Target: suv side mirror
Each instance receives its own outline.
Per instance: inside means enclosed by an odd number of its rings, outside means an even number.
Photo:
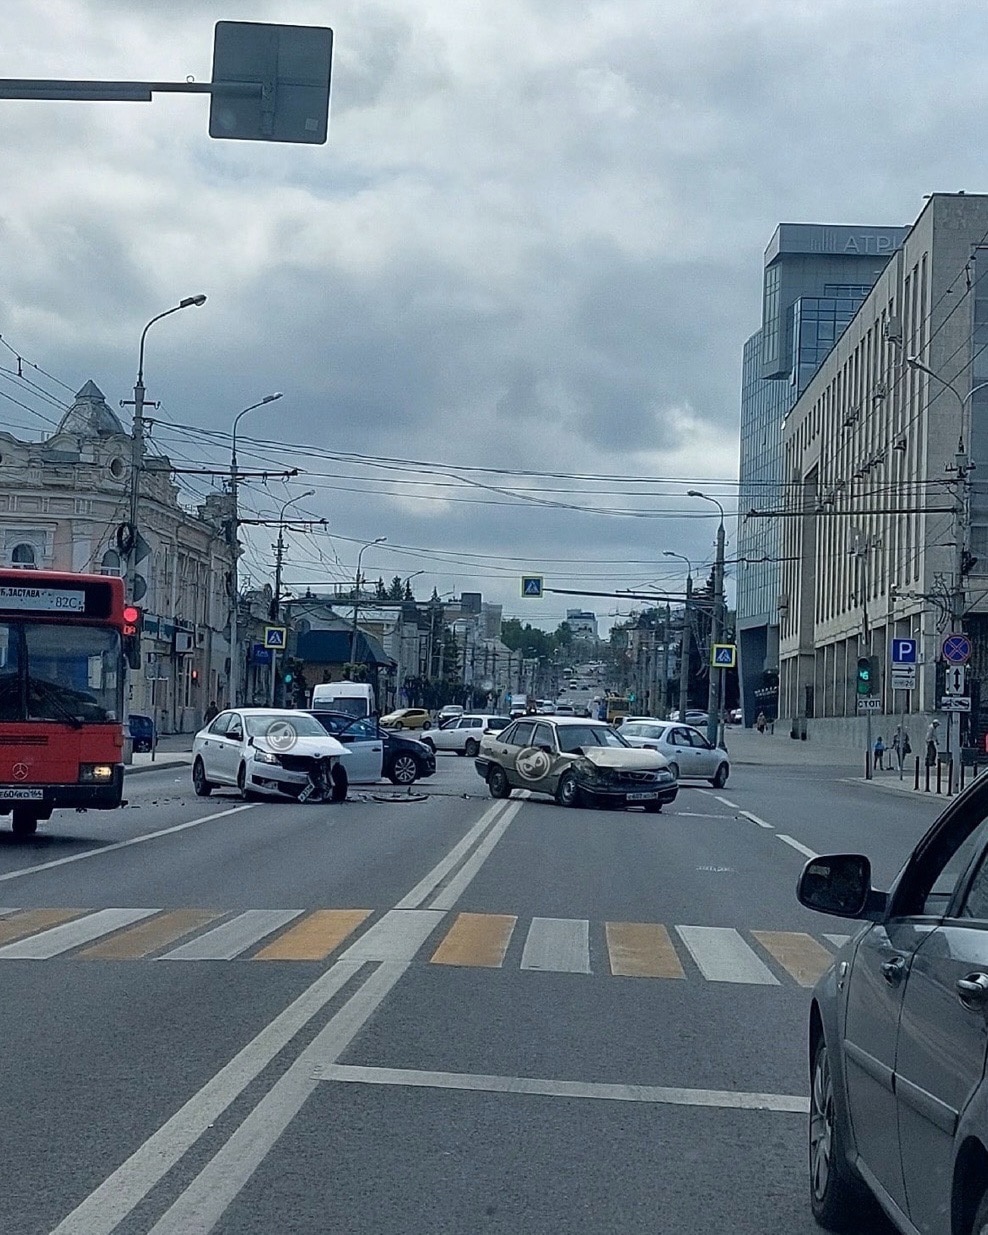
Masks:
[[[884,911],[885,896],[872,894],[870,861],[866,856],[855,854],[837,854],[814,858],[807,862],[800,876],[797,887],[797,899],[806,907],[819,912],[847,918],[879,918],[879,904]]]

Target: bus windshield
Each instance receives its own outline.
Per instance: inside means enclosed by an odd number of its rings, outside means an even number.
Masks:
[[[0,721],[56,721],[75,725],[116,722],[120,716],[121,672],[120,634],[107,627],[24,622],[0,622]]]

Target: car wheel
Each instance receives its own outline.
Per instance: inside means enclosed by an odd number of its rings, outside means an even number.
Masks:
[[[489,791],[492,797],[501,799],[510,797],[511,788],[504,770],[499,765],[492,765],[488,772],[487,781]]]
[[[581,792],[572,773],[565,773],[561,778],[558,784],[555,796],[556,801],[560,806],[569,807],[575,807],[581,804]]]
[[[26,837],[36,833],[38,824],[38,816],[16,808],[11,811],[11,824],[13,834],[18,837]]]
[[[194,764],[192,774],[193,787],[196,796],[202,797],[206,797],[210,796],[214,785],[206,779],[203,762],[201,757],[197,757]]]
[[[330,802],[336,804],[346,801],[348,793],[348,774],[341,764],[335,764],[332,770],[332,788],[330,796]]]
[[[680,774],[678,764],[671,762],[669,765],[669,770],[677,781],[678,781]]]
[[[244,801],[256,801],[258,797],[256,793],[246,787],[246,763],[241,763],[238,773],[237,780],[237,787]]]
[[[399,731],[404,729],[404,724],[400,721],[396,721],[391,727],[394,731]]]
[[[717,769],[715,776],[710,781],[711,785],[715,788],[721,789],[726,785],[729,773],[729,766],[725,763],[721,763]]]
[[[396,785],[411,785],[418,777],[418,767],[414,757],[409,754],[398,754],[392,761],[388,773],[388,778]]]
[[[861,1217],[862,1205],[870,1205],[870,1197],[862,1182],[853,1175],[849,1166],[835,1109],[835,1094],[828,1048],[822,1033],[814,1054],[811,1085],[809,1126],[809,1167],[811,1207],[817,1222],[827,1230],[844,1231]]]
[[[479,743],[474,739],[468,739],[465,745],[465,755],[474,759],[479,753]]]
[[[426,738],[427,739],[423,739],[423,744],[428,747],[430,751],[434,754],[436,750],[434,742],[430,739]]]

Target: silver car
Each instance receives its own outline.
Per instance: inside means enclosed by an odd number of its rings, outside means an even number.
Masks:
[[[206,797],[217,787],[236,786],[245,800],[261,796],[307,801],[340,801],[346,798],[347,778],[340,760],[349,754],[345,746],[328,734],[318,720],[304,712],[257,708],[242,708],[223,712],[195,735],[193,746],[192,782],[196,795]]]
[[[621,736],[632,746],[657,750],[665,756],[678,779],[683,780],[699,779],[709,781],[714,787],[721,788],[726,784],[730,773],[730,761],[727,751],[711,744],[699,730],[691,726],[655,720],[626,720],[620,727]]]
[[[842,950],[814,990],[809,1018],[808,1055],[810,1078],[809,1159],[810,1201],[818,1223],[836,1231],[855,1223],[869,1231],[868,1207],[875,1199],[900,1231],[915,1235],[988,1235],[988,777],[981,776],[947,808],[916,848],[887,893],[871,888],[871,862],[863,855],[843,854],[813,858],[804,867],[796,893],[803,906],[866,924]]]

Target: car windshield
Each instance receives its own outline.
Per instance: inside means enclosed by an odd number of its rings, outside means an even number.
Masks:
[[[299,737],[323,737],[326,733],[324,727],[310,714],[292,711],[288,711],[281,713],[266,713],[262,715],[246,715],[245,720],[248,737],[264,737],[273,726],[290,725]]]
[[[21,622],[0,623],[0,721],[59,721],[77,725],[115,721],[121,716],[122,673],[120,635],[109,627]]]
[[[628,748],[628,744],[614,729],[606,725],[561,725],[557,729],[560,750],[565,753],[572,753],[579,749],[595,746]]]
[[[662,726],[646,724],[638,722],[626,723],[621,727],[621,733],[625,738],[632,737],[659,739],[663,736],[664,730]]]

